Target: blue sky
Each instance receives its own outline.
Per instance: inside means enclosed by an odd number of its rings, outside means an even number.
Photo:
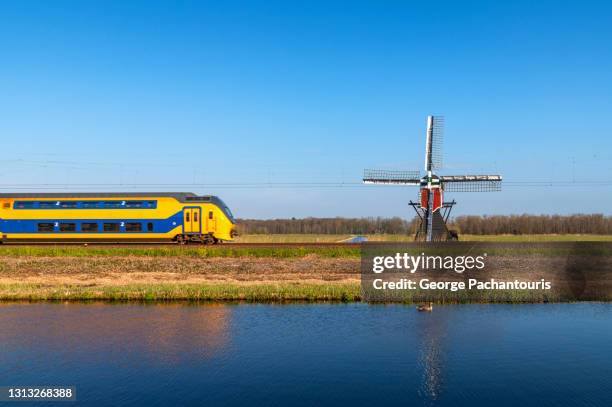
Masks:
[[[0,3],[0,130],[3,154],[0,163],[0,186],[3,192],[31,190],[181,190],[220,195],[239,217],[368,216],[412,216],[406,203],[417,196],[416,188],[359,186],[363,168],[422,169],[426,115],[441,114],[446,117],[445,174],[501,173],[508,182],[502,193],[450,193],[458,203],[455,214],[559,213],[612,213],[612,52],[612,6],[603,2],[374,2],[321,2],[87,1],[4,1]],[[576,182],[568,186],[532,187],[511,184],[529,181]],[[280,186],[281,183],[336,183],[329,187]],[[603,185],[580,186],[583,180],[595,180]]]

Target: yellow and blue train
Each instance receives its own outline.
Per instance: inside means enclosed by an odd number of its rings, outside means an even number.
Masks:
[[[78,241],[85,242],[164,241],[210,243],[216,243],[233,240],[236,234],[235,220],[228,206],[216,196],[199,196],[194,193],[181,193],[0,193],[0,234],[2,242],[59,242]]]

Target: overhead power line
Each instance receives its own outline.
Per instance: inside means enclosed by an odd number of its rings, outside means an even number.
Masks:
[[[254,189],[265,188],[280,189],[284,188],[291,189],[318,189],[368,188],[360,182],[236,182],[222,182],[220,183],[10,183],[0,184],[0,190],[62,190],[71,189],[75,190],[82,189],[131,188],[137,189],[152,188],[174,189],[197,188],[240,189]],[[573,182],[569,181],[504,181],[504,187],[535,188],[560,187],[612,187],[612,181]],[[369,188],[376,187],[382,188],[399,187],[395,185],[370,185]]]

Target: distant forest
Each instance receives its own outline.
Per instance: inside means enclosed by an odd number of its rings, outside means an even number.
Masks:
[[[554,215],[464,216],[455,217],[448,226],[462,234],[484,235],[503,234],[612,234],[612,216],[604,216],[600,214],[585,215],[579,214],[566,216]],[[417,218],[410,221],[397,217],[391,218],[319,218],[258,220],[254,219],[238,219],[240,234],[413,234],[418,226]]]

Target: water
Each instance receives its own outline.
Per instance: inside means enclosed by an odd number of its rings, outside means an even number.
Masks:
[[[417,313],[412,306],[350,304],[234,305],[48,304],[0,304],[0,385],[76,385],[78,404],[105,405],[280,405],[337,405],[360,406],[392,405],[493,406],[612,406],[612,304],[595,303],[524,305],[468,305],[435,307],[432,313]]]

